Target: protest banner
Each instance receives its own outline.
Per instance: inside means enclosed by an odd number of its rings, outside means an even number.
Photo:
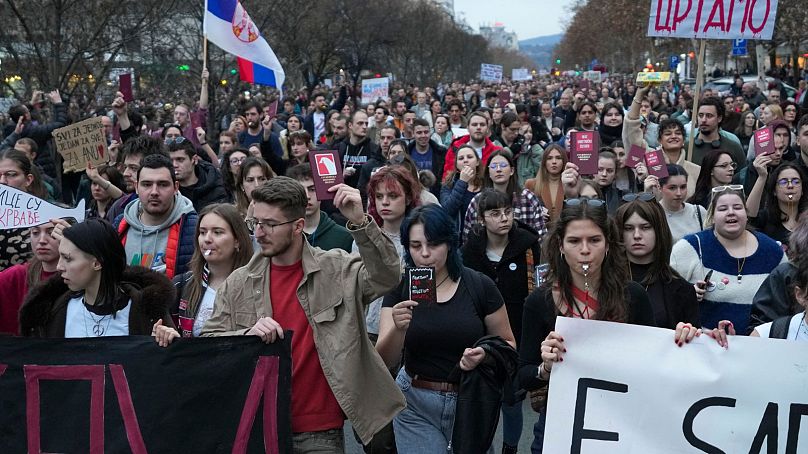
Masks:
[[[602,73],[599,71],[586,71],[584,72],[583,73],[583,78],[590,81],[597,83],[600,83],[602,80]]]
[[[362,95],[361,102],[366,105],[368,104],[377,102],[379,99],[390,100],[389,93],[389,77],[380,77],[382,78],[366,79],[362,79]]]
[[[485,82],[491,82],[502,83],[503,69],[502,65],[487,64],[483,63],[481,66],[480,75],[480,79]]]
[[[0,338],[0,428],[0,444],[5,452],[82,452],[96,454],[107,452],[131,452],[135,454],[176,452],[291,453],[290,401],[291,397],[291,333],[287,332],[284,340],[268,345],[253,336],[218,338],[177,339],[167,348],[159,347],[153,338],[141,336],[83,339]]]
[[[778,2],[774,0],[749,0],[745,1],[731,0],[651,0],[651,5],[647,36],[716,39],[739,39],[744,38],[760,40],[770,40],[773,33]]]
[[[52,134],[55,140],[57,150],[64,159],[64,172],[73,172],[85,170],[88,162],[95,166],[109,161],[104,130],[101,117],[94,117],[53,130]]]
[[[556,330],[565,340],[564,361],[552,366],[543,452],[576,454],[599,453],[627,454],[704,452],[713,453],[789,453],[808,452],[808,408],[808,357],[804,343],[737,336],[730,337],[728,350],[723,348],[705,334],[682,347],[676,347],[672,330],[608,322],[557,317]]]
[[[513,68],[512,71],[512,78],[511,76],[512,81],[523,81],[532,80],[532,76],[527,68]]]
[[[81,199],[76,208],[71,209],[59,207],[28,193],[9,186],[0,184],[0,230],[23,228],[28,228],[46,223],[49,219],[66,218],[73,218],[78,222],[83,222],[85,215],[85,201]]]

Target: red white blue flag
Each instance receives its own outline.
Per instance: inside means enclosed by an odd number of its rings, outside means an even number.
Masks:
[[[262,37],[258,28],[238,0],[206,0],[206,9],[203,26],[203,31],[209,40],[227,52],[237,56],[241,80],[252,83],[273,86],[280,90],[285,78],[285,74],[278,59],[266,40]]]

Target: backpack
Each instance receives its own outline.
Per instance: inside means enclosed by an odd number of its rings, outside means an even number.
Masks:
[[[786,339],[788,334],[791,316],[784,316],[786,317],[781,317],[773,321],[769,334],[769,338],[776,339]]]

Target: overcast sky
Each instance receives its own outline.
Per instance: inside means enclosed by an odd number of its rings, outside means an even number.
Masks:
[[[454,0],[455,15],[463,14],[468,24],[476,30],[482,24],[492,24],[496,22],[502,22],[508,31],[516,31],[519,40],[542,36],[557,34],[562,32],[562,20],[568,17],[568,6],[572,0]]]

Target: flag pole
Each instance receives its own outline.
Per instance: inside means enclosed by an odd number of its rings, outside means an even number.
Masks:
[[[208,68],[207,67],[207,50],[208,44],[207,35],[203,33],[203,70]]]
[[[696,84],[694,97],[693,108],[691,115],[691,125],[688,143],[688,147],[686,156],[686,160],[692,162],[693,151],[695,136],[697,132],[696,125],[698,115],[699,101],[701,94],[704,75],[704,61],[706,42],[705,38],[704,39],[699,40],[699,51],[697,59],[697,67]]]

